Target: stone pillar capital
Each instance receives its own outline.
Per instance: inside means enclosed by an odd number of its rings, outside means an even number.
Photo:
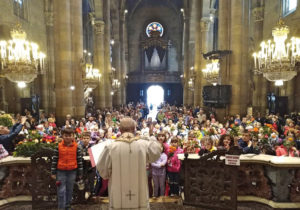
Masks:
[[[201,30],[201,32],[208,32],[210,27],[211,21],[208,17],[203,17],[201,20],[200,24]]]
[[[46,11],[45,14],[45,18],[46,26],[53,26],[54,20],[53,16],[53,12],[51,11]]]
[[[105,22],[103,20],[99,20],[95,19],[94,22],[93,26],[96,34],[104,34],[104,30]]]
[[[254,16],[254,20],[255,22],[259,22],[264,20],[264,7],[262,6],[258,6],[260,7],[256,7],[252,9],[252,15]]]

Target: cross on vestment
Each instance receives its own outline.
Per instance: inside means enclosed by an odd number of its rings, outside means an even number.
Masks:
[[[129,200],[131,200],[131,196],[135,196],[135,194],[133,194],[132,195],[131,190],[129,190],[129,194],[125,195],[128,196],[129,196]]]

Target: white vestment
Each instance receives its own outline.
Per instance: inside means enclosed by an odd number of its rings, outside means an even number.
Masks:
[[[146,164],[154,162],[159,159],[161,152],[161,146],[155,137],[140,139],[131,133],[124,133],[112,143],[106,146],[100,156],[97,164],[97,168],[102,178],[109,179],[109,203],[110,209],[116,210],[117,209],[121,209],[144,210],[149,209],[148,190],[148,180],[146,172]]]

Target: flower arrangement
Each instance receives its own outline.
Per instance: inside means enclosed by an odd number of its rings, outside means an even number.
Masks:
[[[4,115],[0,115],[0,125],[5,126],[9,128],[13,126],[13,117],[12,119],[11,115],[7,114],[2,114]]]
[[[44,148],[46,148],[55,149],[57,145],[56,136],[52,136],[44,134],[43,136],[38,133],[38,132],[34,130],[32,131],[28,131],[28,133],[25,139],[24,140],[19,142],[16,147],[14,153],[13,151],[13,156],[19,156],[30,157],[41,149]]]
[[[287,136],[283,144],[283,145],[288,148],[291,147],[293,147],[295,145],[294,138],[290,136],[288,138]]]
[[[278,133],[271,124],[266,124],[260,129],[259,133],[260,131],[260,136],[259,136],[260,138],[259,139],[261,144],[269,144],[270,142],[269,143],[269,138],[271,138],[273,133],[278,134]]]
[[[186,140],[183,144],[183,147],[184,153],[195,153],[197,148],[200,148],[199,143],[196,138],[189,138],[187,142]]]
[[[235,123],[230,125],[230,130],[229,128],[230,132],[229,134],[234,137],[239,136],[241,135],[239,126],[237,122]]]

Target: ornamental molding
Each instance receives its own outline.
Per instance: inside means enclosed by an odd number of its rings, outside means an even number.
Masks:
[[[211,20],[207,17],[203,17],[201,20],[200,24],[201,30],[201,32],[208,32],[210,28]]]
[[[104,34],[104,30],[105,22],[101,20],[94,20],[94,22],[93,26],[96,34]]]
[[[252,9],[252,14],[254,18],[254,19],[255,22],[259,22],[264,20],[264,7],[260,6],[261,7],[256,7]]]
[[[53,26],[54,24],[54,17],[52,16],[54,16],[52,11],[49,11],[45,12],[45,18],[46,26]]]

